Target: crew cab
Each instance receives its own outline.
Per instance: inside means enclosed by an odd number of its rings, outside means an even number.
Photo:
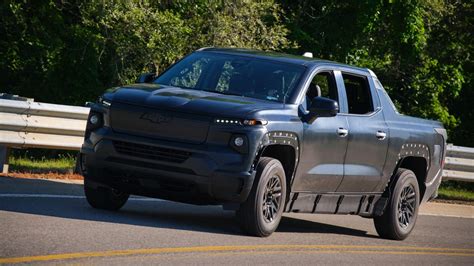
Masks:
[[[276,230],[283,212],[349,214],[373,218],[376,230],[381,237],[400,240],[407,237],[415,225],[420,204],[436,197],[441,178],[447,135],[441,123],[400,114],[375,74],[371,70],[312,58],[244,49],[202,48],[188,55],[157,76],[150,74],[141,75],[135,84],[109,89],[91,107],[80,158],[81,166],[85,181],[84,189],[87,200],[92,207],[117,211],[125,204],[130,194],[153,197],[199,205],[221,205],[226,209],[234,210],[244,232],[256,236],[268,236]]]

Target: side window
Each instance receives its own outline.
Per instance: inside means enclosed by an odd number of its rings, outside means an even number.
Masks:
[[[325,97],[337,101],[338,101],[338,97],[337,88],[334,76],[332,72],[320,72],[314,76],[310,84],[306,94],[306,105],[308,108],[311,104],[311,102],[316,96]]]
[[[352,75],[344,73],[342,74],[343,78],[348,102],[349,113],[354,114],[366,114],[374,111],[372,99],[369,85],[366,77]]]

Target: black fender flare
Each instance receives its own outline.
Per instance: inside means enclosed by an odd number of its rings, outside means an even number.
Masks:
[[[291,170],[293,174],[290,179],[292,182],[296,171],[296,169],[300,160],[300,139],[297,134],[293,132],[283,131],[271,131],[264,134],[259,143],[254,161],[253,162],[252,167],[253,171],[257,166],[259,160],[261,156],[267,148],[274,145],[278,145],[289,146],[293,148],[295,153],[294,169]]]
[[[395,167],[390,177],[387,182],[383,193],[381,198],[377,202],[374,208],[374,215],[378,216],[382,215],[386,207],[391,196],[391,194],[395,186],[396,181],[394,177],[401,166],[404,159],[411,157],[422,158],[426,160],[426,171],[428,171],[430,166],[430,151],[428,146],[424,144],[416,143],[407,143],[402,145],[399,152],[397,156],[397,162]]]

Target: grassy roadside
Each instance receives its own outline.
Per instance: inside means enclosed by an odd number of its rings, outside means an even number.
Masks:
[[[438,198],[440,199],[453,200],[470,201],[474,202],[474,190],[472,184],[467,184],[459,182],[452,181],[448,181],[442,183],[438,191]]]
[[[12,156],[10,159],[10,168],[11,172],[26,173],[46,173],[71,174],[75,166],[76,157],[71,155],[66,154],[54,159],[50,159],[43,157],[39,159],[23,156],[18,157]],[[442,183],[439,189],[439,193],[438,198],[445,200],[457,200],[474,202],[474,184],[464,183],[452,181],[448,181]]]
[[[50,159],[43,157],[39,159],[26,157],[19,157],[11,156],[9,160],[10,167],[10,171],[15,172],[45,173],[46,172],[71,173],[75,167],[75,163],[76,157],[68,155],[63,155],[58,158]]]

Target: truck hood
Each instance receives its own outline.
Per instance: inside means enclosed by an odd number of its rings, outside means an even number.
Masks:
[[[283,104],[275,102],[239,96],[227,95],[212,92],[180,88],[155,84],[134,84],[109,90],[103,95],[103,98],[114,103],[122,103],[139,106],[178,112],[226,117],[237,117],[244,118],[247,114],[261,110],[272,110],[285,108]]]

